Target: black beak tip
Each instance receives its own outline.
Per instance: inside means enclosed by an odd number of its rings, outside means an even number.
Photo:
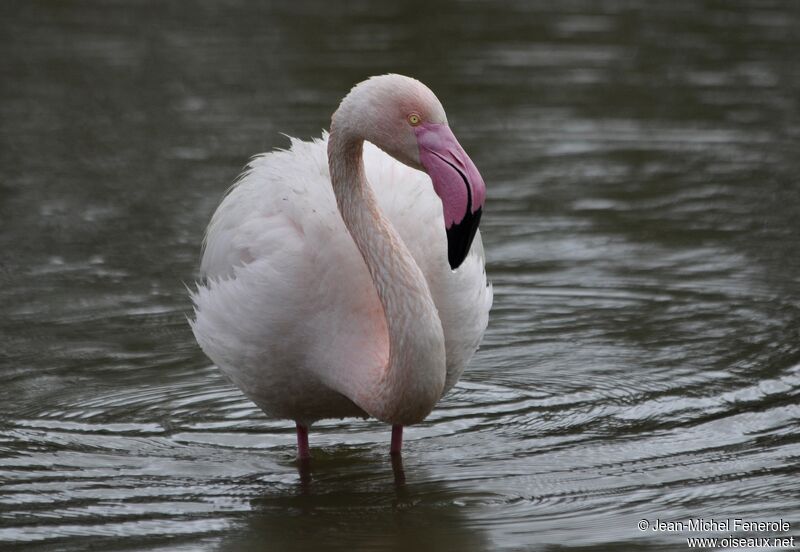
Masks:
[[[459,223],[453,225],[446,230],[448,242],[448,261],[452,271],[460,267],[470,250],[475,235],[477,231],[481,215],[481,208],[473,213],[469,212]]]

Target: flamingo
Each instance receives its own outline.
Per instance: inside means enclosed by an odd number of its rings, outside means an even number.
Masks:
[[[309,459],[308,428],[322,418],[373,417],[392,426],[390,452],[395,459],[401,453],[403,427],[421,422],[458,380],[485,332],[493,293],[486,279],[484,253],[478,226],[485,197],[485,182],[450,130],[442,104],[428,87],[413,78],[392,74],[368,78],[351,89],[332,116],[330,131],[309,142],[291,138],[291,148],[254,156],[214,213],[205,236],[201,267],[205,280],[191,292],[195,318],[189,321],[198,344],[224,375],[271,418],[292,420],[296,423],[298,459]]]

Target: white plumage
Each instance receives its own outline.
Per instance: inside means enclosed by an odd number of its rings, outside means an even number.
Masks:
[[[363,374],[381,370],[390,355],[385,313],[366,265],[342,219],[331,184],[326,134],[310,142],[291,139],[291,148],[255,156],[219,206],[208,227],[201,269],[207,281],[192,294],[197,318],[190,323],[199,345],[222,372],[268,415],[297,421],[306,427],[318,419],[368,415],[355,401]],[[493,294],[485,276],[483,247],[478,233],[463,264],[455,271],[449,267],[441,203],[427,174],[404,165],[367,142],[363,151],[365,173],[383,214],[402,239],[423,274],[440,319],[445,342],[446,376],[443,393],[454,385],[477,348],[486,327]]]

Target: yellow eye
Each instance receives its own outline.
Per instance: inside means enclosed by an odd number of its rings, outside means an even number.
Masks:
[[[411,113],[413,114],[408,115],[408,121],[412,126],[416,126],[421,123],[421,119],[419,115],[415,113]]]

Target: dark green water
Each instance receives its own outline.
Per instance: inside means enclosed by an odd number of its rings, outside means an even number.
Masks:
[[[184,5],[123,0],[114,2],[3,2],[0,17],[0,549],[61,550],[542,550],[560,546],[594,550],[685,550],[687,533],[638,531],[637,521],[740,518],[790,521],[789,535],[800,536],[800,50],[800,4],[792,1],[422,2],[202,2]],[[317,136],[348,87],[369,75],[392,71],[417,76],[434,90],[447,108],[451,124],[485,177],[489,192],[482,225],[496,301],[485,342],[462,381],[425,423],[407,430],[404,484],[397,484],[388,457],[388,427],[367,421],[323,422],[312,432],[312,481],[301,483],[294,463],[293,430],[289,423],[269,421],[223,379],[199,351],[184,319],[191,309],[183,284],[195,280],[202,234],[214,207],[251,154],[288,144],[280,134]]]

